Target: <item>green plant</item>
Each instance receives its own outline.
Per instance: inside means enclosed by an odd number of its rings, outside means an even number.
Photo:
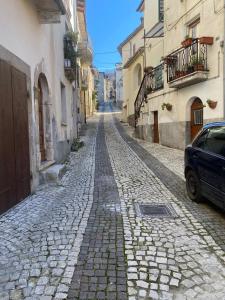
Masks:
[[[73,68],[76,68],[76,60],[78,55],[77,54],[76,47],[78,39],[78,34],[73,32],[74,31],[68,31],[64,36],[64,58],[70,60],[72,69]]]
[[[84,142],[82,140],[81,142],[79,138],[78,138],[74,139],[74,140],[71,146],[71,150],[72,152],[76,152],[81,148],[84,146]]]
[[[165,108],[169,111],[173,110],[172,109],[172,105],[170,103],[166,103],[164,102],[161,106],[162,110],[166,109]]]
[[[189,39],[190,38],[191,38],[188,34],[185,36],[185,40]]]
[[[95,107],[98,112],[99,109],[99,101],[96,101]]]
[[[92,93],[92,101],[96,101],[98,92],[94,90]]]
[[[202,57],[197,55],[193,55],[191,59],[191,65],[200,65],[204,64],[203,58]]]

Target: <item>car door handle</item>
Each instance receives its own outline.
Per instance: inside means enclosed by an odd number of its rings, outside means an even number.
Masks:
[[[197,154],[193,154],[193,158],[196,159],[198,158],[198,155]]]

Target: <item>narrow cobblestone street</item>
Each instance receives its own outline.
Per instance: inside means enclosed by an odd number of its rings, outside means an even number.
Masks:
[[[219,300],[225,299],[225,216],[209,203],[195,204],[186,197],[183,173],[183,152],[156,145],[141,142],[131,137],[130,129],[120,123],[114,113],[106,112],[97,113],[94,118],[90,119],[82,139],[86,145],[79,152],[71,154],[67,162],[67,172],[58,186],[44,186],[36,193],[0,217],[0,300],[53,300],[73,299],[94,300],[102,299],[133,300],[171,299],[178,300],[200,299]],[[158,206],[165,204],[171,208],[172,216],[154,218],[140,214],[139,203]]]

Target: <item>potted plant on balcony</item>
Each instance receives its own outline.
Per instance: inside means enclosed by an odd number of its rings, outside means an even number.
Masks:
[[[66,33],[64,37],[64,63],[65,75],[70,82],[74,81],[76,77],[76,71],[75,73],[76,68],[77,52],[76,53],[77,38],[77,34],[71,31],[70,31]]]
[[[210,99],[209,99],[206,101],[208,105],[211,109],[215,109],[217,106],[217,101],[214,101]]]
[[[204,63],[203,58],[196,55],[192,57],[191,62],[192,65],[194,69],[194,71],[204,71],[205,67],[204,68]]]
[[[146,74],[150,73],[153,69],[153,67],[151,66],[147,66],[149,67],[145,67],[144,70],[145,74]]]
[[[172,104],[168,103],[166,103],[164,102],[161,107],[163,111],[165,108],[169,111],[173,110],[172,109]]]
[[[211,45],[213,44],[213,37],[201,37],[199,38],[200,44]]]
[[[186,35],[185,38],[184,42],[183,40],[181,44],[182,46],[182,47],[186,48],[192,45],[193,39],[188,35]]]
[[[151,93],[152,91],[152,87],[151,86],[147,86],[146,89],[146,93],[147,95]]]
[[[174,64],[177,60],[177,56],[171,55],[168,56],[164,58],[164,63],[168,65],[170,65]]]

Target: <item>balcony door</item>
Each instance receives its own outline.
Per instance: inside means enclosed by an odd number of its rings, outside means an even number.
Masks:
[[[202,101],[198,98],[196,98],[192,104],[191,109],[191,140],[193,140],[201,129],[202,129],[203,125],[203,105]]]

